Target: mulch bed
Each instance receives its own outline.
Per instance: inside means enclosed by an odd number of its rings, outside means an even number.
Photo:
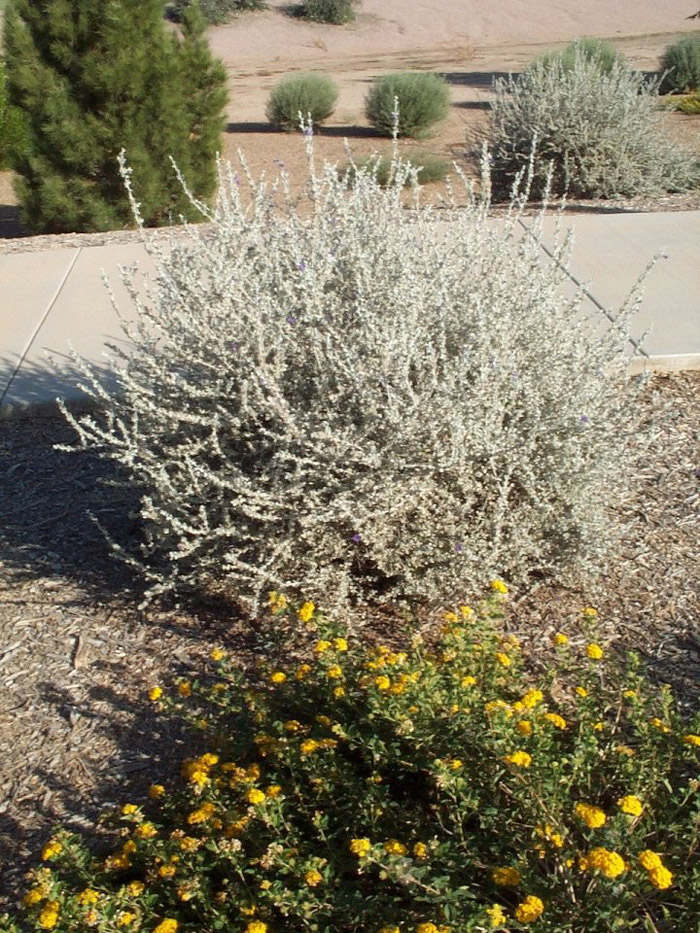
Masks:
[[[184,756],[187,739],[177,724],[154,716],[144,698],[147,687],[193,671],[213,645],[223,644],[246,664],[253,663],[262,643],[235,614],[212,605],[138,612],[138,581],[112,559],[101,533],[85,514],[90,509],[117,539],[126,543],[134,532],[129,514],[135,503],[123,490],[104,484],[111,469],[93,455],[55,452],[53,444],[72,440],[70,428],[61,420],[49,418],[0,423],[0,573],[3,583],[0,618],[0,906],[14,903],[25,873],[54,824],[79,828],[91,828],[102,805],[137,799],[156,777],[175,767]],[[646,452],[640,450],[637,489],[620,511],[627,528],[618,551],[598,579],[583,587],[564,581],[513,597],[509,627],[529,641],[537,653],[548,649],[548,638],[555,629],[574,630],[584,604],[599,608],[603,638],[641,651],[653,676],[673,684],[686,704],[697,703],[700,678],[699,593],[700,465],[700,372],[654,376],[644,393],[653,444]],[[652,415],[650,401],[655,394],[668,403],[663,417]]]

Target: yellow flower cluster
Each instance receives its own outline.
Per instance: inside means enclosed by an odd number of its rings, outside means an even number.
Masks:
[[[45,899],[46,895],[45,890],[41,887],[36,887],[29,890],[22,899],[22,904],[27,907],[36,905]]]
[[[206,753],[196,758],[190,759],[186,759],[181,766],[181,775],[188,781],[197,787],[201,788],[210,782],[210,771],[219,761],[219,757],[211,753]]]
[[[95,904],[98,902],[100,895],[97,891],[88,887],[78,894],[76,899],[82,906],[90,906]]]
[[[535,832],[538,837],[550,843],[553,847],[558,849],[562,848],[564,844],[564,840],[562,835],[554,830],[554,827],[550,824],[546,824],[543,826],[538,826],[535,828]]]
[[[612,879],[616,878],[626,871],[627,867],[625,861],[618,853],[609,850],[603,847],[594,847],[584,858],[584,862],[587,869],[590,870],[594,869],[599,871],[606,877]]]
[[[490,926],[494,929],[504,925],[507,921],[507,917],[500,904],[495,903],[485,911],[490,923]]]
[[[211,819],[215,812],[215,806],[210,802],[206,802],[199,807],[188,814],[187,821],[189,825],[197,825],[206,822]]]
[[[406,845],[395,839],[391,839],[383,844],[384,851],[388,854],[398,856],[405,856],[408,852]]]
[[[547,713],[544,715],[544,719],[551,723],[556,728],[564,731],[567,727],[567,723],[565,719],[556,713]]]
[[[685,734],[682,739],[683,743],[695,746],[700,748],[700,735],[692,734]]]
[[[57,924],[60,912],[60,906],[59,901],[48,901],[41,911],[38,917],[38,923],[41,928],[47,930],[53,929]]]
[[[369,853],[371,851],[372,845],[369,839],[365,837],[357,838],[351,840],[349,847],[351,853],[361,858],[365,858]]]
[[[491,581],[490,586],[492,591],[500,595],[506,595],[508,592],[508,587],[504,582],[499,579],[495,579]]]
[[[533,709],[543,701],[543,693],[538,689],[529,689],[523,696],[519,702],[527,709]]]
[[[504,756],[503,760],[508,764],[520,768],[529,768],[532,760],[530,754],[522,750],[518,750],[508,755]]]
[[[51,861],[63,852],[63,846],[58,840],[51,840],[46,844],[45,844],[42,850],[41,856],[43,861]]]
[[[638,857],[640,864],[647,870],[650,883],[659,890],[664,890],[672,885],[673,881],[673,874],[664,866],[660,855],[650,850],[643,850]]]
[[[297,617],[303,622],[309,622],[313,616],[316,607],[314,603],[310,601],[306,601],[297,611]]]
[[[643,808],[643,804],[640,799],[633,795],[626,795],[617,800],[618,806],[623,813],[636,817],[642,816]]]
[[[310,887],[315,887],[319,885],[323,882],[323,877],[319,871],[311,869],[305,873],[304,878],[306,885]]]
[[[544,911],[544,904],[540,898],[533,895],[528,895],[517,907],[515,911],[515,918],[520,923],[530,923],[535,921],[541,916]]]
[[[178,921],[170,918],[166,918],[154,928],[153,933],[176,933],[178,926]]]
[[[595,643],[591,643],[587,645],[586,652],[588,658],[592,660],[602,660],[604,652],[602,648],[599,644]]]
[[[594,829],[602,827],[606,821],[606,815],[601,809],[592,805],[582,802],[576,804],[574,809],[576,814],[586,825],[590,829]]]
[[[245,929],[245,933],[267,933],[268,925],[259,920],[253,920],[247,924]]]
[[[553,635],[552,639],[553,643],[557,646],[562,647],[568,644],[569,638],[565,633],[558,632]]]

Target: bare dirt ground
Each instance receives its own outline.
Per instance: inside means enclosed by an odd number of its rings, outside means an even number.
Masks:
[[[90,510],[125,544],[132,536],[129,495],[100,482],[110,477],[106,466],[92,456],[59,454],[52,444],[69,439],[70,429],[58,420],[36,419],[0,425],[0,901],[14,902],[23,874],[55,822],[89,828],[102,804],[136,798],[152,780],[184,756],[185,738],[173,724],[153,718],[143,696],[150,685],[193,669],[213,644],[224,644],[249,663],[264,644],[240,620],[209,604],[141,613],[136,610],[138,582],[112,560],[101,534],[85,515]],[[606,0],[481,4],[471,0],[365,0],[359,23],[341,29],[301,23],[286,16],[277,0],[269,11],[248,16],[210,33],[214,50],[227,63],[232,93],[224,156],[243,148],[254,172],[276,173],[281,159],[294,177],[301,173],[305,155],[299,138],[272,131],[263,121],[268,91],[281,76],[295,69],[324,71],[337,78],[342,96],[334,118],[317,138],[317,155],[332,160],[344,159],[344,136],[359,155],[389,146],[366,126],[361,104],[372,76],[390,70],[425,69],[446,74],[454,96],[451,114],[434,137],[419,147],[461,160],[466,134],[484,120],[492,76],[518,70],[544,49],[584,34],[610,38],[639,68],[654,69],[661,49],[681,32],[697,28],[697,21],[686,21],[699,0],[633,0],[611,4]],[[656,675],[674,684],[689,703],[696,700],[700,674],[698,529],[700,525],[700,375],[657,376],[647,391],[647,405],[656,392],[671,405],[667,416],[654,422],[652,451],[640,454],[637,491],[620,512],[629,526],[621,546],[598,580],[583,589],[568,581],[540,589],[521,603],[516,596],[511,625],[542,648],[553,629],[574,627],[581,605],[598,605],[605,638],[641,649]],[[22,234],[8,172],[0,175],[0,238]],[[700,197],[691,194],[653,202],[607,204],[607,210],[700,209]],[[697,145],[700,118],[670,117],[669,131]],[[51,248],[59,238],[7,240],[21,248]]]

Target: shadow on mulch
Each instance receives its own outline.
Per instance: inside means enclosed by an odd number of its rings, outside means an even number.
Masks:
[[[90,513],[118,543],[127,547],[135,543],[136,525],[129,516],[139,503],[136,492],[108,485],[118,477],[114,465],[89,452],[69,453],[54,450],[54,444],[75,444],[76,436],[69,424],[59,417],[0,422],[0,449],[12,450],[12,459],[3,476],[3,494],[0,498],[0,551],[4,566],[21,579],[29,579],[47,574],[70,578],[88,590],[95,599],[113,598],[120,593],[131,600],[141,586],[126,566],[115,561],[105,538]]]

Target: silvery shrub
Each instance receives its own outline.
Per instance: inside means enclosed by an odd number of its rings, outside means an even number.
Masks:
[[[379,603],[442,604],[467,597],[495,575],[517,584],[599,566],[617,537],[612,508],[631,480],[628,438],[636,429],[636,385],[625,376],[626,328],[637,299],[630,299],[612,324],[595,309],[589,310],[566,276],[567,239],[549,237],[551,260],[543,250],[542,218],[521,218],[526,191],[500,219],[491,215],[487,173],[478,188],[460,175],[453,196],[438,209],[420,204],[417,184],[407,205],[404,184],[412,168],[395,156],[393,182],[383,189],[371,168],[358,163],[351,182],[332,164],[316,168],[309,137],[310,170],[306,198],[296,201],[284,176],[272,186],[221,163],[219,196],[212,209],[199,205],[209,222],[172,238],[168,248],[147,239],[157,269],[145,293],[133,271],[124,273],[138,312],[137,325],[125,325],[134,352],[114,361],[119,386],[111,390],[86,363],[78,361],[101,411],[67,416],[80,436],[76,449],[91,448],[120,465],[126,481],[138,487],[144,537],[140,554],[121,554],[141,569],[148,583],[147,598],[182,589],[223,593],[254,609],[269,589],[299,594],[336,610]]]
[[[534,62],[523,74],[495,80],[487,135],[493,159],[492,170],[494,192],[500,199],[508,199],[515,178],[528,164],[534,144],[536,165],[531,191],[533,198],[542,196],[551,167],[553,193],[585,198],[606,198],[647,195],[690,188],[700,180],[699,160],[670,139],[658,101],[658,83],[631,69],[623,60],[614,60],[605,67],[578,47],[570,57],[554,56]]]

